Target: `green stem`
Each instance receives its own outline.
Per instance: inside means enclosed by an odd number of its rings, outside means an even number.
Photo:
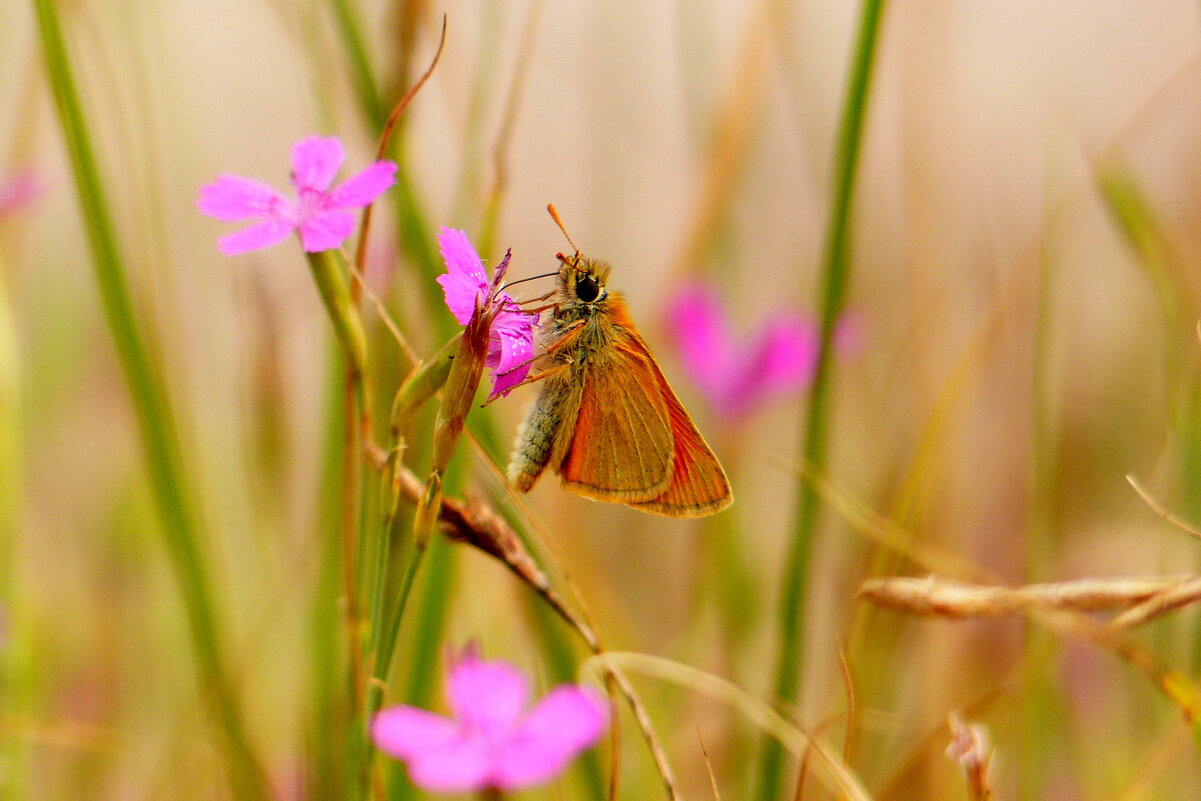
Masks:
[[[835,323],[842,309],[850,271],[850,232],[856,174],[873,62],[884,0],[864,0],[860,25],[837,143],[836,180],[825,251],[821,298],[821,342],[804,425],[803,457],[809,468],[819,475],[824,471],[828,425],[827,410],[830,389],[831,347]],[[776,672],[775,693],[782,702],[793,703],[798,695],[801,645],[804,631],[807,575],[819,510],[819,500],[809,481],[799,483],[797,512],[792,543],[784,567],[779,615],[780,649]],[[767,742],[761,762],[759,797],[765,801],[780,797],[784,751],[776,741]]]
[[[14,559],[22,480],[21,449],[22,416],[20,400],[21,369],[16,330],[9,299],[5,266],[0,258],[0,487],[4,488],[0,495],[0,634],[6,641],[0,645],[0,719],[17,720],[24,712],[20,705],[27,696],[26,680],[30,671],[21,669],[24,637],[17,633],[24,631],[17,603],[19,595],[16,583],[18,574]],[[0,731],[0,769],[4,778],[0,783],[0,800],[15,799],[24,796],[26,762],[21,738],[14,733],[10,725]]]
[[[339,252],[334,249],[305,255],[322,301],[334,327],[335,333],[349,368],[357,374],[358,384],[356,391],[361,409],[364,404],[362,378],[366,373],[366,339],[359,313],[352,299],[346,277],[346,271]]]
[[[331,0],[330,4],[351,68],[355,75],[354,84],[357,90],[360,104],[366,116],[376,128],[382,127],[388,112],[381,99],[381,95],[372,70],[365,42],[359,33],[361,29],[354,10],[346,0]]]
[[[226,672],[221,651],[221,638],[200,540],[200,532],[191,509],[190,488],[186,487],[173,418],[164,390],[165,383],[155,367],[137,321],[106,196],[62,36],[54,0],[33,0],[48,72],[71,162],[106,318],[114,340],[137,417],[154,497],[163,523],[163,532],[183,595],[203,688],[222,731],[236,796],[243,798],[269,798],[270,794],[265,775],[252,750],[233,687]]]
[[[315,531],[321,548],[312,612],[313,718],[312,722],[313,780],[310,798],[334,798],[341,794],[347,780],[344,745],[352,716],[358,711],[352,710],[340,679],[340,649],[338,645],[343,620],[339,600],[342,590],[342,540],[332,534],[342,513],[342,455],[344,448],[344,378],[340,359],[330,355],[326,420],[321,464],[325,466],[321,480],[321,514]]]

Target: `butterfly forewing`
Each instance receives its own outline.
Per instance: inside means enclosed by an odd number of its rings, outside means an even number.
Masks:
[[[659,389],[656,368],[639,348],[623,344],[605,351],[607,355],[580,369],[584,372],[583,391],[571,441],[559,469],[565,487],[593,499],[626,503],[648,501],[662,493],[671,481],[673,439],[667,403]]]

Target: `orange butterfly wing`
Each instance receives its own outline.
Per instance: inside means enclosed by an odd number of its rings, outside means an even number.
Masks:
[[[566,489],[596,500],[624,503],[640,510],[669,517],[699,517],[719,511],[732,503],[732,494],[724,470],[668,384],[643,341],[624,312],[624,306],[613,306],[613,327],[607,332],[612,341],[587,369],[576,424],[558,471]]]
[[[652,363],[662,397],[667,406],[674,444],[672,478],[670,483],[662,493],[650,500],[628,504],[641,510],[671,517],[699,517],[715,513],[729,506],[734,498],[725,472],[659,369]]]
[[[671,481],[672,432],[667,406],[660,392],[655,365],[645,353],[615,345],[586,368],[574,431],[558,470],[566,489],[596,500],[624,503],[648,501],[662,493]]]

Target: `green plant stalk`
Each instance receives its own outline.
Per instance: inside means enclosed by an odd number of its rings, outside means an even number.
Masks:
[[[341,615],[338,600],[341,593],[342,557],[340,538],[326,535],[339,524],[342,477],[342,452],[344,448],[344,376],[340,359],[330,358],[326,421],[321,463],[325,466],[321,479],[321,516],[315,529],[320,546],[320,558],[312,611],[313,720],[310,735],[313,754],[313,784],[308,798],[336,798],[341,794],[347,780],[344,744],[352,712],[339,680],[339,640]]]
[[[270,798],[268,783],[249,741],[233,687],[224,666],[219,627],[212,600],[206,565],[199,545],[200,535],[191,507],[190,489],[185,486],[185,474],[163,381],[158,374],[138,326],[107,199],[98,170],[87,125],[71,70],[53,0],[33,0],[41,42],[79,197],[103,305],[138,420],[151,486],[162,521],[164,537],[181,587],[204,694],[219,722],[235,793],[240,798]]]
[[[864,0],[859,30],[837,142],[836,179],[825,252],[821,296],[821,343],[809,395],[808,411],[804,426],[803,456],[808,468],[821,475],[825,465],[828,405],[831,369],[831,344],[836,321],[842,309],[850,273],[850,235],[856,173],[873,64],[884,0]],[[804,629],[807,576],[819,509],[819,498],[808,481],[798,484],[798,502],[792,542],[784,566],[779,617],[780,648],[775,679],[775,695],[784,703],[793,703],[798,695],[800,654]],[[780,797],[784,749],[774,741],[766,742],[761,761],[759,798],[770,801]]]
[[[21,368],[15,323],[9,299],[5,266],[0,258],[0,489],[0,571],[0,636],[7,640],[0,647],[0,719],[15,720],[22,716],[21,701],[28,697],[24,683],[30,672],[22,669],[25,644],[23,621],[18,601],[19,591],[16,585],[15,542],[23,484],[21,458],[22,410],[20,400]],[[0,731],[0,801],[25,797],[25,763],[21,738],[15,735],[11,726],[4,726]]]
[[[335,250],[327,250],[305,255],[320,296],[334,327],[335,334],[348,364],[348,368],[358,374],[360,384],[355,393],[360,396],[360,411],[365,402],[363,398],[362,378],[366,373],[367,360],[366,349],[366,338],[356,304],[352,300],[346,277],[346,270],[339,252]]]
[[[368,119],[372,121],[377,129],[382,127],[388,113],[382,101],[378,85],[374,79],[365,42],[359,32],[361,28],[354,8],[345,0],[330,0],[330,5],[352,70],[356,77],[355,88],[362,108]]]
[[[405,703],[425,708],[432,705],[438,683],[439,656],[448,606],[447,599],[453,596],[455,573],[455,547],[443,538],[435,538],[428,546],[427,566],[417,590],[414,611],[422,625],[413,628],[413,640],[409,644],[407,665],[409,678],[399,698]],[[417,797],[416,789],[408,780],[403,770],[394,770],[387,785],[387,801],[400,801]],[[455,462],[448,469],[446,484],[449,488],[460,483],[461,463]]]
[[[462,336],[450,367],[442,402],[436,421],[431,472],[414,517],[413,528],[414,549],[402,581],[398,602],[389,616],[373,672],[373,689],[385,681],[391,666],[391,658],[399,632],[410,589],[420,561],[433,531],[441,508],[442,486],[445,473],[458,442],[480,381],[488,345],[489,322],[478,309]],[[379,707],[368,704],[369,714],[373,714]]]
[[[358,307],[347,280],[349,268],[339,250],[305,253],[317,289],[332,324],[345,364],[341,498],[342,573],[349,669],[349,690],[355,717],[360,714],[366,694],[366,677],[369,671],[363,660],[364,619],[362,611],[367,594],[375,591],[361,582],[366,572],[368,524],[370,496],[363,472],[364,448],[371,435],[372,419],[367,374],[366,337]],[[369,753],[362,731],[364,727],[356,725],[353,735],[346,739],[349,789],[353,792],[367,772]],[[375,548],[377,552],[386,549],[386,531]]]
[[[384,631],[391,631],[383,617],[384,599],[391,552],[390,545],[400,501],[399,462],[403,448],[403,434],[417,413],[441,388],[447,381],[461,337],[458,333],[426,363],[419,364],[404,382],[394,398],[390,423],[391,439],[385,482],[386,490],[381,500],[385,508],[381,536],[371,579],[370,629],[372,638],[369,654],[369,661],[372,666],[378,661],[384,638]],[[411,584],[412,576],[407,574],[405,584]],[[408,587],[404,586],[403,592],[407,597]]]
[[[1053,382],[1051,368],[1054,255],[1044,245],[1040,249],[1032,367],[1031,421],[1030,440],[1028,530],[1026,538],[1026,583],[1034,583],[1052,580],[1049,570],[1056,562],[1058,539],[1055,511],[1057,466]],[[1050,632],[1026,619],[1023,632],[1023,690],[1020,703],[1021,751],[1019,785],[1019,798],[1027,799],[1043,798],[1054,743],[1061,738],[1064,710],[1059,708],[1057,684],[1053,677],[1058,644]],[[1043,231],[1050,231],[1053,220],[1044,214]],[[1050,192],[1044,191],[1044,200],[1048,202]],[[1051,177],[1055,173],[1048,168],[1045,173]]]

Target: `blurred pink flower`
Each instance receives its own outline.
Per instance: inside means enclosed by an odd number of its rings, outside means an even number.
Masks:
[[[304,251],[315,252],[338,247],[353,232],[354,220],[351,210],[367,206],[395,181],[396,164],[386,161],[376,162],[331,190],[330,186],[345,157],[343,146],[336,137],[311,136],[296,143],[292,151],[292,182],[298,195],[295,202],[269,186],[253,180],[226,173],[201,188],[196,204],[202,213],[223,221],[256,220],[255,225],[219,239],[219,250],[227,256],[279,244],[294,230],[298,230]]]
[[[705,286],[690,286],[676,295],[668,312],[670,322],[686,371],[719,414],[731,418],[745,415],[757,404],[770,397],[796,392],[808,385],[813,378],[819,347],[819,332],[815,322],[793,313],[778,313],[767,320],[751,343],[736,342],[731,334],[729,320],[718,296]],[[835,347],[841,351],[854,347],[857,332],[842,320],[835,330]]]
[[[492,314],[489,348],[485,365],[493,370],[494,382],[490,396],[504,395],[525,378],[530,369],[533,356],[533,328],[537,323],[538,315],[524,312],[508,293],[500,289],[511,255],[509,250],[498,266],[490,284],[481,260],[464,231],[441,226],[437,240],[448,272],[436,279],[443,289],[447,306],[460,324],[467,325],[478,305],[487,313]]]
[[[578,685],[560,685],[527,711],[528,686],[524,677],[514,666],[498,661],[484,662],[469,649],[449,672],[447,694],[453,717],[447,718],[412,706],[396,706],[381,710],[372,723],[372,738],[379,749],[407,763],[411,780],[424,791],[457,792],[491,789],[506,791],[545,782],[561,772],[572,759],[595,743],[607,725],[606,705],[595,693]]]
[[[45,191],[45,185],[36,171],[31,168],[24,168],[0,180],[0,218],[16,213],[35,202]]]

